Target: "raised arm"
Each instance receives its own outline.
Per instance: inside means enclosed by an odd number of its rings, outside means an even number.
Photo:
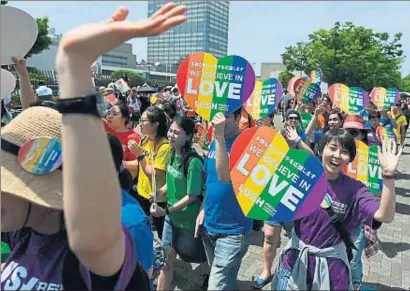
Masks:
[[[20,98],[22,106],[23,110],[24,109],[28,108],[30,104],[35,103],[36,99],[33,88],[32,89],[29,73],[27,69],[26,62],[26,60],[24,59],[19,60],[13,57],[14,67],[19,76],[20,84]]]
[[[92,272],[101,276],[110,276],[116,274],[124,263],[125,253],[124,237],[121,230],[120,215],[121,200],[120,189],[107,139],[100,119],[94,116],[78,114],[72,114],[63,116],[63,133],[62,140],[64,165],[63,169],[64,213],[70,247],[82,263]],[[172,27],[186,21],[186,17],[182,15],[186,10],[186,6],[178,6],[169,2],[149,19],[137,21],[125,21],[129,11],[125,8],[118,9],[106,22],[88,24],[74,29],[64,35],[60,43],[56,62],[60,81],[61,99],[86,95],[95,93],[91,80],[90,67],[99,56],[132,38],[158,35]]]
[[[215,143],[215,149],[216,169],[218,177],[221,182],[230,182],[231,180],[229,168],[229,156],[226,147],[224,132],[226,121],[225,117],[222,113],[218,113],[213,117],[212,123],[214,127]]]

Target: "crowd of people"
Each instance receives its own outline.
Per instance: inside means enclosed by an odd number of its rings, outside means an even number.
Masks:
[[[229,155],[233,144],[242,131],[253,126],[274,127],[274,111],[261,120],[254,120],[240,108],[228,115],[217,113],[209,124],[198,116],[185,102],[177,86],[164,88],[157,94],[138,94],[138,87],[121,94],[115,87],[97,88],[92,85],[90,68],[98,56],[132,38],[154,36],[186,21],[186,7],[168,3],[150,18],[137,22],[127,21],[128,9],[120,8],[105,22],[88,24],[71,30],[61,39],[56,62],[60,89],[58,102],[44,101],[33,89],[24,59],[14,59],[15,69],[19,76],[23,111],[4,125],[1,132],[2,242],[9,246],[10,254],[2,265],[1,284],[3,290],[56,290],[69,289],[124,290],[171,290],[177,258],[185,262],[202,264],[203,281],[198,283],[203,290],[237,290],[237,278],[243,257],[248,252],[252,231],[264,231],[263,258],[263,272],[256,275],[251,287],[259,290],[272,281],[272,290],[359,290],[363,276],[362,255],[371,256],[378,250],[377,230],[384,223],[393,222],[395,212],[395,176],[409,122],[408,100],[396,104],[389,110],[379,110],[371,104],[363,114],[346,114],[332,104],[331,100],[326,94],[309,104],[303,104],[286,91],[280,108],[283,114],[284,129],[280,131],[290,147],[308,152],[321,160],[327,176],[327,199],[332,203],[299,220],[287,222],[269,220],[264,222],[250,219],[243,214],[235,195],[229,171]],[[383,187],[379,195],[373,195],[364,184],[343,174],[343,170],[356,156],[355,138],[369,145],[379,145],[379,158],[382,171]],[[19,153],[25,144],[41,137],[61,142],[63,165],[44,174],[34,174],[22,168]],[[390,147],[376,136],[376,127],[392,125],[398,142]],[[213,129],[212,137],[201,150],[195,147],[197,123]],[[290,240],[279,255],[279,262],[273,271],[273,263],[281,243],[282,228]],[[307,126],[301,126],[301,116],[304,112],[314,115]],[[98,101],[104,105],[97,111]]]

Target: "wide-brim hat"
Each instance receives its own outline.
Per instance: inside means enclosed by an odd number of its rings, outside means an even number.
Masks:
[[[50,173],[41,175],[37,175],[27,171],[19,164],[17,154],[15,150],[19,148],[26,142],[34,138],[41,137],[50,137],[61,141],[61,137],[62,115],[57,111],[49,107],[36,106],[24,110],[9,123],[1,129],[1,144],[2,148],[1,153],[1,191],[24,199],[35,204],[49,208],[63,210],[62,177],[62,171],[58,169]]]
[[[347,115],[345,118],[343,125],[343,128],[346,129],[352,129],[365,130],[365,123],[363,118],[358,115]]]

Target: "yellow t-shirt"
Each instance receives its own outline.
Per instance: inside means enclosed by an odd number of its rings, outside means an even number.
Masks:
[[[401,141],[401,130],[400,132],[401,127],[407,125],[407,121],[405,116],[403,115],[402,115],[399,117],[398,118],[399,114],[396,115],[391,117],[397,121],[396,124],[396,125],[393,130],[397,138],[397,142],[400,143]]]
[[[152,165],[152,155],[154,160],[154,169],[166,171],[167,166],[169,162],[171,155],[171,147],[168,142],[167,138],[162,138],[160,141],[155,143],[155,150],[154,147],[154,142],[148,139],[142,141],[142,147],[146,153],[145,160],[149,165]],[[151,181],[144,172],[140,165],[139,167],[138,180],[137,188],[138,194],[147,199],[150,199],[152,192]],[[166,202],[167,200],[164,194],[164,197],[158,197],[158,202]],[[153,154],[154,150],[156,152]]]

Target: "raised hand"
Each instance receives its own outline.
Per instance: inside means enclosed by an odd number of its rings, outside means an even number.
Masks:
[[[140,37],[156,36],[179,24],[184,22],[188,19],[183,14],[187,11],[187,7],[183,5],[178,6],[174,3],[168,3],[151,16],[150,18],[136,21],[130,21],[126,20],[129,13],[128,9],[124,7],[117,9],[107,21],[103,22],[86,24],[72,30],[65,34],[61,40],[57,59],[65,57],[67,54],[74,56],[82,61],[84,66],[90,68],[93,62],[102,54],[112,49],[133,38]]]
[[[220,112],[216,114],[212,120],[212,124],[214,128],[214,133],[215,137],[223,137],[224,135],[224,131],[226,123],[226,119],[224,115]]]
[[[402,153],[403,147],[399,147],[397,150],[397,145],[394,141],[385,139],[384,141],[383,139],[382,147],[378,149],[378,155],[380,163],[381,166],[383,171],[383,175],[390,177],[395,175],[398,164]]]

